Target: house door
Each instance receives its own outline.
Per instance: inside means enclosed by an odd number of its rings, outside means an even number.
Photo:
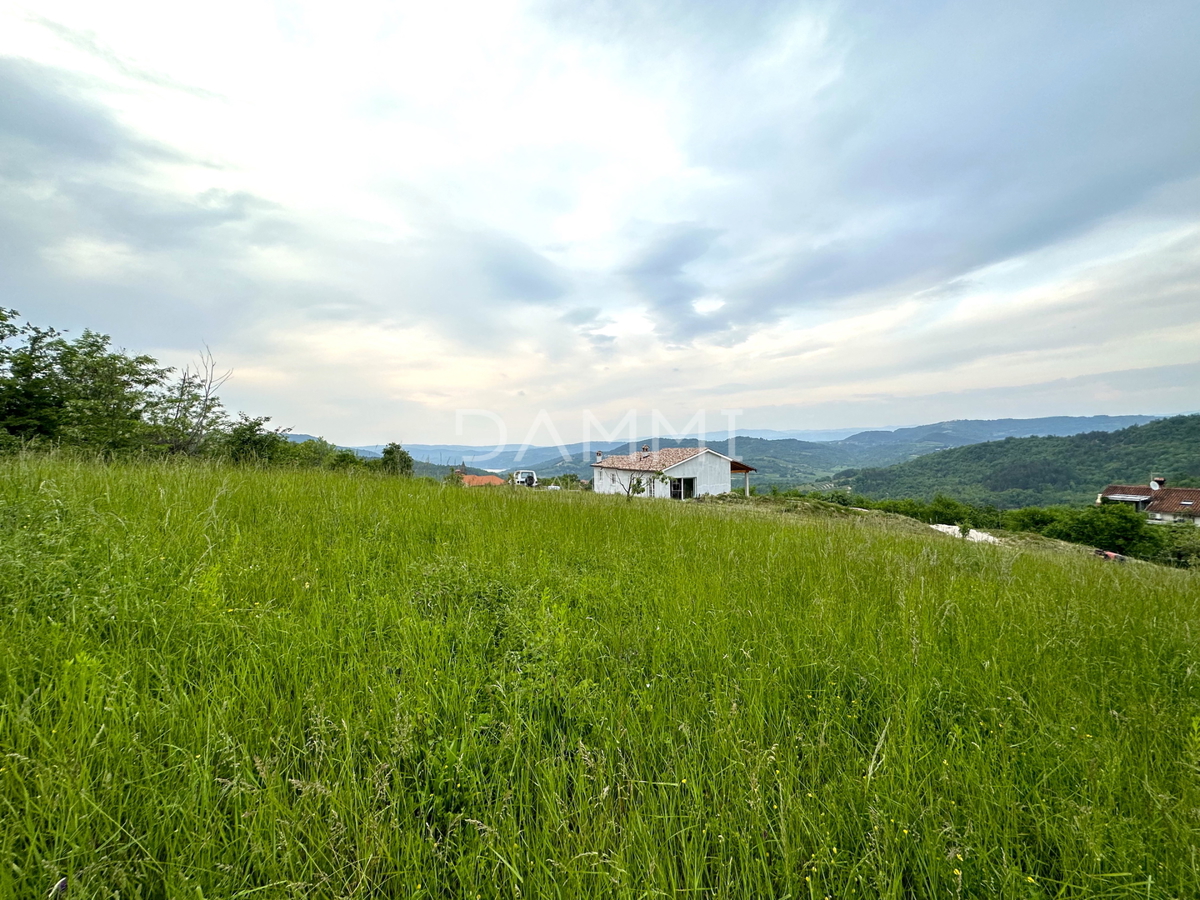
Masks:
[[[670,485],[670,493],[671,499],[692,499],[695,494],[695,477],[690,478],[672,478]]]

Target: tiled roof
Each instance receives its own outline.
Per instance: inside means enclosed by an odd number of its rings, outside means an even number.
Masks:
[[[1154,497],[1146,508],[1149,512],[1168,513],[1196,516],[1200,516],[1200,489],[1178,488],[1162,488],[1154,492]]]
[[[479,486],[498,486],[506,484],[505,480],[495,475],[481,475],[464,474],[462,478],[464,486],[472,487]]]
[[[700,454],[706,448],[665,448],[657,451],[605,457],[598,462],[592,464],[593,467],[646,472],[660,472]]]
[[[1145,486],[1122,484],[1113,484],[1108,486],[1101,492],[1101,496],[1110,500],[1147,501],[1146,511],[1151,512],[1200,516],[1200,489],[1190,488],[1176,488],[1162,487],[1155,491]]]

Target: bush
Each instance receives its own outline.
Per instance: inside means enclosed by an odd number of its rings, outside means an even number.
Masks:
[[[414,460],[410,453],[402,448],[400,444],[391,441],[383,450],[380,464],[383,470],[388,473],[405,477],[412,477],[414,469]]]
[[[1002,515],[1002,527],[1014,531],[1043,533],[1046,528],[1064,519],[1075,515],[1076,511],[1065,508],[1058,508],[1027,507],[1017,510],[1006,511]]]
[[[1156,561],[1169,565],[1184,568],[1200,567],[1200,528],[1190,524],[1179,523],[1166,527],[1155,527],[1155,533],[1161,543]]]
[[[272,430],[265,427],[270,417],[250,417],[243,413],[237,422],[228,428],[219,442],[219,452],[236,462],[267,462],[276,461],[288,451],[289,442],[283,430]]]
[[[1124,504],[1108,503],[1063,516],[1042,531],[1045,536],[1127,555],[1149,558],[1157,556],[1160,549],[1160,539],[1153,533],[1143,514]]]

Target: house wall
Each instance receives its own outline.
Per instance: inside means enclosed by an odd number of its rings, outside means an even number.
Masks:
[[[631,479],[640,475],[646,490],[640,497],[670,499],[669,478],[696,478],[696,495],[729,493],[731,486],[731,472],[729,462],[715,453],[705,452],[664,471],[663,478],[667,481],[660,481],[650,472],[641,473],[615,469],[593,468],[593,489],[596,493],[625,495]]]
[[[731,490],[731,474],[730,463],[715,453],[705,452],[663,471],[666,478],[696,477],[696,496],[727,493]],[[664,486],[664,492],[669,498],[669,484]]]
[[[1172,524],[1177,522],[1181,522],[1195,525],[1200,528],[1200,517],[1191,516],[1166,513],[1148,513],[1148,524]]]
[[[655,482],[654,474],[650,472],[641,473],[624,470],[597,468],[593,470],[593,489],[595,493],[626,495],[631,479],[640,476],[646,489],[645,493],[637,496],[648,497],[669,497],[669,487]]]

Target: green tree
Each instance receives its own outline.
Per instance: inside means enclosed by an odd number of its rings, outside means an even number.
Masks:
[[[13,437],[27,441],[48,440],[109,452],[137,449],[153,444],[154,429],[148,414],[157,401],[171,371],[148,355],[131,355],[111,349],[109,336],[88,330],[72,341],[53,329],[26,324],[18,327],[14,310],[0,308],[0,422],[0,429]]]
[[[411,477],[414,470],[414,460],[410,453],[402,448],[399,443],[391,442],[385,446],[382,452],[381,467],[387,473],[404,477]]]
[[[178,453],[197,453],[225,423],[225,413],[216,392],[230,374],[218,374],[210,353],[204,353],[196,369],[187,368],[172,379],[173,370],[147,355],[132,355],[112,349],[109,336],[86,329],[79,338],[69,339],[56,329],[17,324],[15,310],[0,309],[0,433],[21,441],[47,441],[108,452],[152,449]]]
[[[10,435],[23,440],[57,439],[64,401],[62,381],[55,365],[57,351],[62,342],[60,334],[52,329],[42,329],[31,325],[19,326],[15,324],[17,311],[0,308],[0,369],[0,428]],[[24,341],[14,346],[9,342]]]
[[[221,439],[220,448],[224,455],[236,462],[273,462],[285,456],[289,442],[285,435],[290,429],[268,429],[265,424],[270,421],[270,417],[252,417],[240,412],[238,421],[227,429]]]
[[[1043,530],[1045,536],[1082,544],[1126,555],[1153,556],[1157,549],[1157,536],[1152,533],[1144,515],[1125,504],[1117,503],[1108,503],[1082,510],[1071,516],[1064,516]]]
[[[155,440],[170,452],[191,454],[200,453],[228,421],[225,410],[216,392],[231,375],[231,371],[219,373],[211,353],[206,349],[195,368],[185,368],[174,381],[167,386],[149,406],[147,417],[153,428]]]
[[[363,461],[359,455],[352,450],[348,449],[337,448],[324,462],[324,466],[330,469],[343,471],[363,466]]]
[[[338,447],[321,437],[300,442],[289,442],[272,460],[278,462],[286,462],[299,467],[313,468],[328,467],[331,458],[338,452]]]
[[[1173,525],[1157,528],[1156,533],[1161,539],[1161,547],[1157,561],[1167,564],[1187,568],[1200,567],[1200,528],[1190,524],[1180,522]]]
[[[1050,526],[1065,518],[1072,518],[1077,513],[1073,510],[1060,508],[1025,507],[1017,510],[1003,512],[1003,527],[1012,531],[1042,533]]]
[[[58,360],[58,367],[63,383],[63,406],[59,425],[61,437],[71,444],[106,451],[123,451],[148,447],[154,443],[154,432],[147,415],[158,399],[158,390],[164,385],[171,370],[158,365],[157,360],[147,355],[131,356],[109,349],[109,336],[86,330],[75,341],[63,342]]]

